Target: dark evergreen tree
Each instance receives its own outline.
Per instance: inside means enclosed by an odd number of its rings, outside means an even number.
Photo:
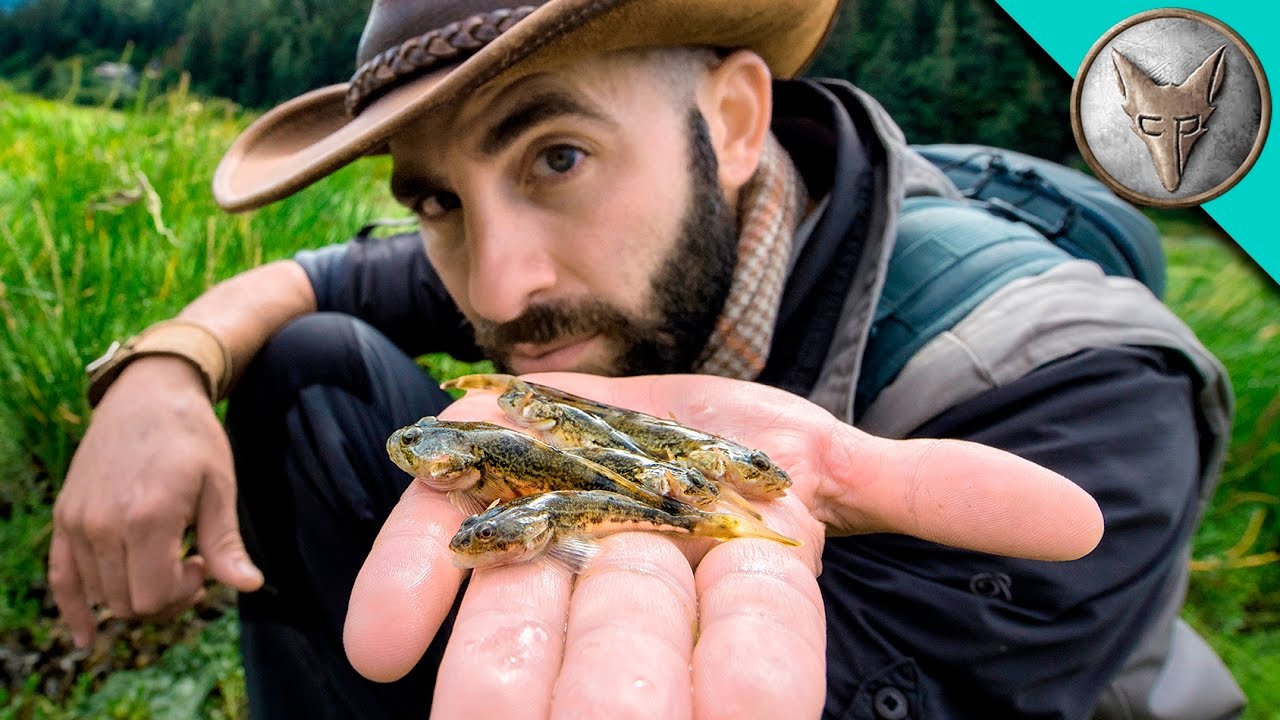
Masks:
[[[990,0],[845,0],[832,36],[812,65],[810,75],[846,78],[874,96],[889,110],[912,142],[972,142],[1013,148],[1059,161],[1070,161],[1076,153],[1068,118],[1070,78]]]
[[[128,45],[130,61],[139,72],[150,64],[170,80],[188,71],[194,92],[228,98],[250,108],[265,108],[310,89],[346,80],[353,71],[353,54],[370,0],[29,0],[8,12],[0,11],[0,73],[23,87],[62,96],[69,73],[59,61],[78,55],[87,73],[102,60],[119,60]],[[991,0],[845,0],[830,39],[812,66],[811,75],[847,78],[877,98],[895,117],[913,142],[974,142],[1011,147],[1061,161],[1075,152],[1066,115],[1070,80]]]

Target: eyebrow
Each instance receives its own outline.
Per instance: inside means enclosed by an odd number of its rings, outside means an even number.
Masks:
[[[478,150],[483,157],[491,158],[513,143],[522,135],[538,125],[559,117],[570,116],[579,116],[613,127],[617,126],[616,121],[597,109],[562,91],[556,90],[545,90],[528,96],[517,103],[483,133]],[[407,206],[418,198],[444,187],[444,182],[440,177],[428,171],[417,171],[412,174],[402,173],[393,167],[390,186],[393,197]]]
[[[562,91],[548,90],[531,95],[515,104],[501,119],[486,130],[479,145],[480,154],[489,158],[496,155],[526,132],[538,125],[563,116],[578,116],[613,126],[615,122],[601,111]]]

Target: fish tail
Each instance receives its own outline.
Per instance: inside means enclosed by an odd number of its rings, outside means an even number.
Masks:
[[[767,527],[762,523],[743,517],[722,513],[702,513],[702,517],[698,518],[692,525],[692,534],[724,540],[745,537],[767,539],[789,546],[798,547],[803,545],[802,541],[778,533]]]
[[[470,374],[451,379],[441,383],[440,387],[445,390],[454,389],[459,389],[467,391],[476,390],[505,391],[520,380],[512,375],[493,373],[487,374]]]

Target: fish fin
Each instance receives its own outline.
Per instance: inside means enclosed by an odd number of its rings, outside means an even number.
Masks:
[[[703,513],[703,517],[692,526],[691,531],[696,535],[726,540],[742,537],[748,537],[772,540],[788,546],[797,547],[804,545],[802,541],[777,533],[760,522],[737,516],[723,513]]]
[[[448,491],[448,499],[466,515],[473,515],[481,513],[488,509],[483,501],[474,493],[469,490],[460,489]],[[500,500],[496,499],[488,507],[490,508]]]
[[[680,487],[680,478],[670,469],[662,468],[661,479],[662,487],[657,490],[660,494],[671,496],[675,494],[676,489]]]
[[[462,376],[448,380],[440,384],[441,389],[482,390],[500,390],[505,389],[518,379],[513,376],[504,374],[490,373],[492,374],[474,374]]]
[[[671,515],[680,516],[685,516],[704,512],[691,504],[673,497],[662,496],[662,500],[658,506],[662,511]]]
[[[626,495],[668,512],[680,512],[679,508],[685,504],[660,494],[636,482],[601,464],[581,456],[575,456],[581,462],[591,467],[620,488],[620,494]],[[676,503],[677,509],[668,509],[669,503]]]
[[[586,536],[573,535],[561,538],[551,543],[546,550],[546,558],[550,561],[563,567],[575,574],[581,573],[591,561],[599,553],[599,545],[594,539]]]
[[[763,515],[745,498],[735,489],[728,485],[723,485],[719,487],[721,500],[736,510],[757,521],[763,521]]]
[[[717,449],[703,449],[690,452],[688,457],[690,464],[706,476],[718,482],[722,488],[727,484],[732,484],[736,489],[741,489],[741,477],[736,467],[724,451]]]

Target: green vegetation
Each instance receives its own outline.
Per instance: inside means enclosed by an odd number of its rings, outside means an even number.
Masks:
[[[1232,669],[1253,704],[1251,718],[1280,718],[1280,688],[1274,680],[1280,676],[1280,376],[1276,373],[1280,347],[1280,293],[1275,282],[1244,257],[1240,250],[1197,228],[1166,223],[1170,269],[1168,302],[1230,370],[1237,401],[1233,440],[1220,486],[1195,541],[1192,583],[1184,616],[1202,631]]]
[[[202,95],[228,98],[249,108],[265,108],[313,88],[348,79],[353,71],[354,52],[369,4],[364,0],[30,0],[12,13],[0,13],[0,48],[13,48],[0,55],[0,77],[7,77],[20,90],[96,104],[128,104],[136,93],[173,88],[182,72],[190,72],[192,89]],[[933,142],[977,142],[1022,150],[1043,157],[1063,159],[1075,153],[1065,103],[1070,81],[991,0],[844,0],[837,26],[812,69],[812,75],[848,78],[892,108],[909,137],[928,138]],[[103,77],[102,62],[128,64],[133,71],[125,78]]]
[[[990,0],[853,0],[842,3],[836,28],[810,70],[810,75],[846,78],[884,104],[913,142],[977,143],[1009,148],[1064,162],[1077,153],[1070,129],[1068,106],[1071,79]]]
[[[142,629],[111,621],[90,653],[72,653],[66,633],[55,625],[43,578],[49,531],[49,507],[87,420],[83,368],[108,342],[171,314],[210,285],[250,266],[343,239],[370,219],[399,213],[384,192],[390,166],[379,158],[345,170],[287,201],[246,216],[226,216],[213,206],[207,183],[222,152],[249,119],[229,103],[195,98],[179,83],[175,91],[155,99],[136,95],[125,111],[79,108],[17,94],[0,83],[0,430],[0,675],[10,684],[0,688],[0,718],[155,717],[237,717],[244,715],[243,679],[238,666],[235,617],[225,597],[167,625]],[[1157,217],[1170,242],[1169,301],[1228,366],[1235,382],[1239,406],[1235,439],[1223,483],[1195,544],[1196,563],[1187,617],[1205,631],[1246,687],[1253,718],[1280,717],[1280,567],[1276,552],[1280,547],[1280,379],[1274,369],[1280,346],[1280,293],[1196,212]]]
[[[229,98],[248,107],[266,107],[315,87],[346,81],[353,72],[354,53],[369,6],[368,0],[30,0],[12,12],[0,12],[0,74],[20,89],[39,92],[49,97],[80,97],[96,104],[111,96],[127,103],[137,91],[147,95],[146,86],[169,88],[177,84],[183,71],[191,70],[193,88],[203,95]],[[133,70],[125,75],[104,77],[100,63],[127,63]]]
[[[83,368],[112,340],[169,315],[212,284],[244,268],[289,255],[300,248],[340,241],[368,220],[396,213],[386,191],[388,165],[379,161],[334,176],[298,199],[248,216],[229,216],[217,210],[210,197],[209,179],[221,153],[247,121],[227,103],[199,100],[180,91],[136,106],[130,113],[83,109],[17,95],[0,84],[0,370],[0,565],[0,676],[12,677],[14,698],[0,702],[15,717],[95,717],[110,696],[111,717],[188,717],[158,710],[154,699],[174,695],[164,670],[134,672],[100,686],[104,668],[127,667],[158,644],[113,623],[90,654],[72,654],[65,632],[55,627],[43,577],[49,530],[49,507],[88,417]],[[195,649],[189,664],[211,653],[232,662],[217,664],[213,675],[197,674],[182,692],[198,694],[208,716],[228,702],[237,709],[243,700],[233,620],[209,627]],[[189,613],[177,625],[204,624],[199,614]],[[58,703],[36,699],[43,694],[58,695]]]

